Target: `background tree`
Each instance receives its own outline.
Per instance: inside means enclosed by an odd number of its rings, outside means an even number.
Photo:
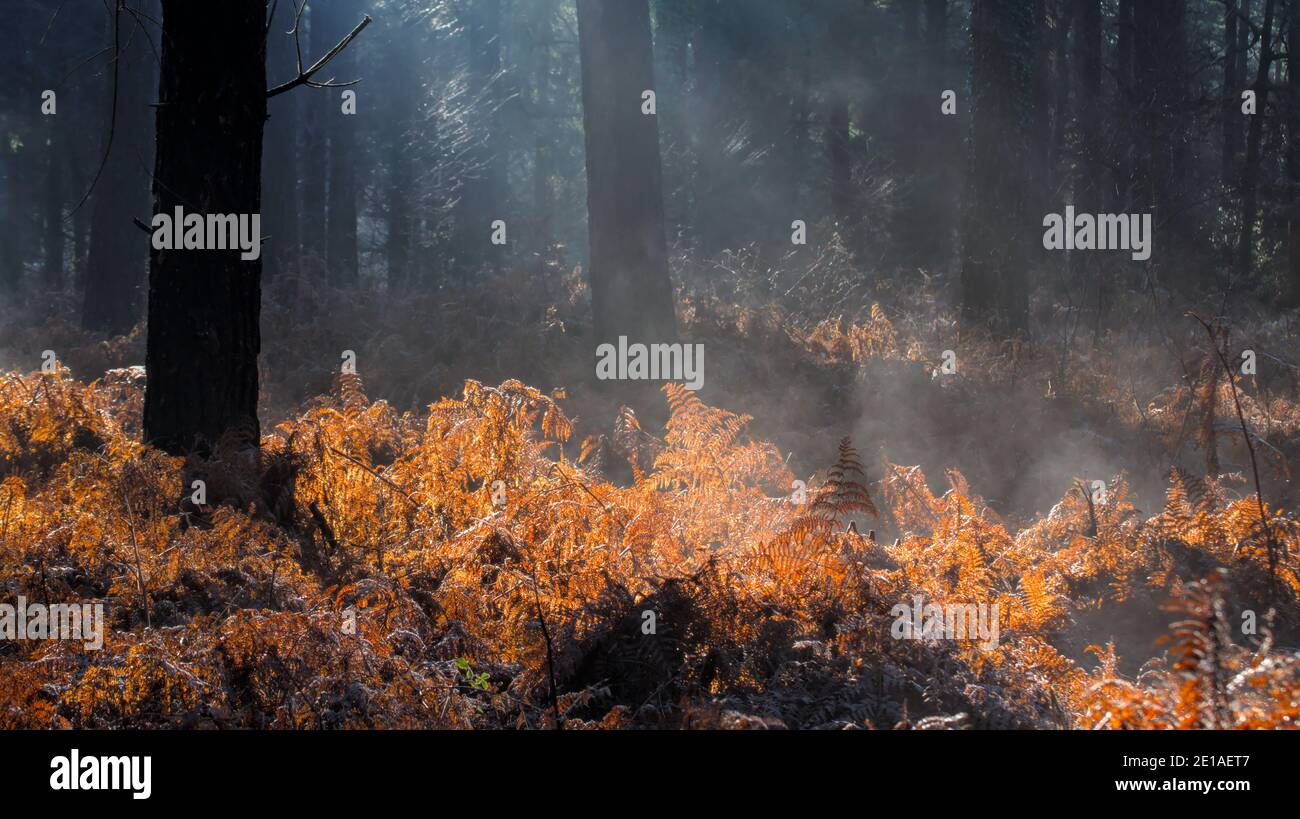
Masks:
[[[1265,119],[1272,82],[1270,77],[1275,57],[1274,42],[1275,0],[1264,0],[1263,22],[1260,37],[1260,52],[1255,80],[1252,86],[1256,101],[1257,113],[1250,117],[1245,160],[1241,180],[1242,215],[1235,272],[1242,277],[1249,277],[1253,263],[1256,220],[1258,213],[1258,190],[1262,157],[1261,153]]]
[[[590,280],[596,343],[615,342],[619,336],[647,343],[675,339],[676,327],[667,259],[657,118],[641,114],[642,92],[654,89],[650,20],[646,0],[613,4],[592,0],[578,0],[590,245]]]
[[[360,163],[357,129],[362,115],[344,113],[341,94],[359,94],[358,87],[341,91],[333,90],[320,95],[330,103],[325,109],[329,145],[326,259],[330,281],[341,286],[356,285],[359,277],[358,240],[357,227],[358,205],[357,167]],[[333,0],[320,6],[324,43],[333,44],[345,37],[361,17],[358,4],[352,0]],[[342,82],[352,82],[357,76],[356,52],[349,48],[340,53],[330,64],[330,73]],[[359,100],[357,106],[368,104]]]
[[[1038,225],[1026,208],[1032,180],[1024,157],[1034,155],[1031,123],[1035,32],[1036,21],[1033,8],[1014,0],[974,0],[971,21],[971,111],[970,159],[963,218],[963,254],[961,272],[962,305],[966,315],[1015,332],[1028,326],[1028,280],[1024,249],[1036,240]]]

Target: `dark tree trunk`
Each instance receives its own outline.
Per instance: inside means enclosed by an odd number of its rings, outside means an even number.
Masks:
[[[301,101],[302,139],[299,173],[301,179],[299,213],[301,255],[300,263],[310,279],[317,282],[326,281],[326,234],[327,216],[326,183],[329,171],[328,167],[326,122],[331,110],[338,111],[338,98],[335,92],[312,89],[303,92]],[[334,43],[326,42],[328,26],[325,19],[327,12],[312,6],[308,14],[308,35],[303,38],[306,61],[325,53]]]
[[[740,192],[732,180],[741,173],[730,150],[734,127],[733,114],[735,102],[732,92],[737,80],[728,70],[738,60],[733,42],[735,26],[729,25],[735,7],[715,0],[701,0],[695,6],[696,18],[694,60],[695,87],[690,108],[696,163],[694,178],[694,210],[692,222],[700,255],[710,257],[740,244],[737,212]]]
[[[21,256],[19,250],[19,236],[22,231],[19,206],[18,175],[19,160],[11,136],[17,129],[16,118],[6,113],[0,116],[0,224],[6,227],[0,230],[0,304],[18,291],[21,271]],[[27,67],[21,56],[16,59],[11,55],[20,54],[21,33],[17,25],[0,26],[0,53],[4,53],[10,61],[10,70],[19,74],[26,73]],[[0,111],[9,112],[20,110],[19,100],[22,93],[17,83],[0,82]]]
[[[926,0],[925,15],[926,57],[923,64],[927,89],[924,126],[932,158],[924,178],[923,208],[931,217],[935,230],[921,243],[929,249],[918,259],[928,267],[935,267],[951,257],[958,198],[951,195],[951,191],[960,188],[955,183],[960,180],[960,130],[946,124],[945,120],[959,118],[962,108],[955,117],[947,117],[941,113],[939,92],[943,90],[960,90],[960,83],[950,74],[948,35],[948,0]]]
[[[43,269],[44,287],[51,292],[61,292],[63,287],[65,244],[63,209],[63,165],[66,160],[66,148],[62,143],[58,116],[49,116],[44,124],[48,132],[46,171],[44,183],[44,246]]]
[[[1239,183],[1239,171],[1237,164],[1240,160],[1245,127],[1240,108],[1242,102],[1241,94],[1249,80],[1248,76],[1251,35],[1251,27],[1250,22],[1253,9],[1253,0],[1236,0],[1235,4],[1239,10],[1237,17],[1236,43],[1234,53],[1236,87],[1234,91],[1233,110],[1230,122],[1225,122],[1225,134],[1232,153],[1232,165],[1228,170],[1227,184],[1234,186]]]
[[[1079,127],[1081,156],[1075,183],[1076,200],[1088,212],[1096,213],[1104,206],[1101,200],[1101,182],[1105,168],[1101,138],[1102,114],[1100,107],[1102,72],[1101,56],[1102,46],[1101,22],[1102,18],[1101,0],[1077,0],[1077,26],[1075,36],[1075,70],[1077,78],[1077,93],[1076,108]]]
[[[10,227],[5,230],[0,230],[0,296],[10,296],[18,291],[21,278],[21,257],[18,246],[17,235],[20,225],[18,217],[16,160],[9,145],[0,145],[0,223]]]
[[[824,139],[827,153],[828,183],[831,212],[841,236],[851,247],[852,221],[855,215],[851,163],[849,102],[841,97],[829,102]]]
[[[933,80],[942,80],[946,77],[947,56],[948,0],[926,0],[925,9],[925,29],[927,58],[924,65],[926,76]],[[940,87],[938,82],[932,82],[932,93]]]
[[[1300,305],[1300,67],[1290,61],[1290,55],[1300,54],[1300,0],[1289,0],[1288,6],[1287,49],[1288,56],[1286,89],[1287,95],[1286,161],[1288,206],[1286,212],[1287,262],[1288,276],[1283,288],[1284,301],[1289,306]]]
[[[1076,119],[1079,131],[1080,154],[1074,182],[1075,202],[1083,212],[1096,213],[1103,209],[1102,185],[1105,169],[1101,139],[1102,113],[1100,104],[1102,75],[1102,17],[1101,0],[1075,0],[1074,70],[1076,75]],[[1080,274],[1096,280],[1097,306],[1094,340],[1100,331],[1109,303],[1109,283],[1103,267],[1087,254],[1083,254],[1078,269]]]
[[[1239,10],[1237,0],[1224,0],[1225,9],[1224,42],[1224,71],[1222,113],[1222,144],[1221,177],[1225,185],[1230,185],[1233,177],[1233,166],[1239,149],[1240,135],[1239,112],[1240,94],[1237,58],[1239,22],[1238,16]]]
[[[102,174],[92,195],[90,238],[85,274],[82,328],[110,336],[128,333],[141,318],[150,244],[149,236],[139,230],[132,220],[137,218],[146,223],[150,205],[150,171],[153,159],[155,113],[151,107],[157,87],[157,59],[145,38],[118,33],[122,44],[117,71],[117,108],[112,147]],[[105,69],[103,132],[106,145],[110,119],[113,71]],[[141,13],[156,21],[160,8],[155,0],[138,6]],[[131,18],[120,19],[121,32],[130,31]]]
[[[1025,103],[1033,94],[1035,20],[1032,8],[1021,0],[974,0],[971,21],[972,46],[970,163],[963,209],[963,248],[961,282],[963,311],[968,318],[985,320],[1000,331],[1014,332],[1028,327],[1027,267],[1023,248],[1037,242],[1037,221],[1031,218],[1027,206],[1033,179],[1025,161],[1036,139]]]
[[[68,289],[75,293],[81,293],[84,297],[85,283],[85,269],[88,258],[88,253],[91,223],[91,208],[83,206],[72,217],[73,243],[73,256],[68,268],[73,272],[73,276],[67,283]],[[74,164],[72,168],[74,180],[85,178],[78,171],[78,166]]]
[[[416,122],[418,103],[413,77],[417,76],[410,53],[400,31],[395,33],[397,40],[391,47],[389,56],[391,61],[390,75],[395,85],[392,91],[392,120],[388,127],[388,186],[385,252],[389,293],[404,292],[411,284],[412,229],[416,170],[413,141],[419,138]]]
[[[670,343],[677,334],[667,259],[657,118],[641,114],[642,91],[654,88],[651,34],[647,0],[626,0],[614,4],[600,0],[577,0],[588,193],[588,224],[590,248],[590,282],[597,343],[616,343],[620,334],[633,343]]]
[[[682,0],[661,0],[652,4],[655,25],[654,29],[655,73],[657,84],[661,143],[664,166],[666,219],[671,245],[685,248],[693,246],[694,232],[690,220],[693,173],[689,137],[690,132],[687,105],[693,23],[691,4]],[[538,160],[542,161],[543,149],[539,141],[537,148]],[[552,95],[553,91],[548,85],[547,93]],[[546,162],[550,164],[554,161],[547,157]]]
[[[1070,45],[1071,31],[1075,23],[1075,0],[1059,0],[1055,20],[1056,24],[1053,48],[1056,87],[1054,93],[1052,138],[1048,169],[1064,171],[1062,158],[1066,151],[1067,125],[1070,121],[1071,91],[1072,82]],[[1050,190],[1059,190],[1062,186],[1049,172]]]
[[[1031,76],[1030,115],[1031,129],[1030,158],[1035,185],[1034,195],[1036,205],[1044,202],[1049,188],[1049,178],[1052,137],[1052,47],[1047,19],[1046,0],[1022,0],[1022,4],[1029,6],[1028,12],[1032,19],[1028,47],[1032,52],[1033,66]]]
[[[1194,104],[1190,94],[1189,41],[1185,0],[1146,0],[1135,4],[1134,14],[1137,42],[1135,52],[1136,74],[1134,86],[1139,116],[1139,163],[1134,210],[1152,213],[1154,253],[1159,254],[1158,267],[1174,271],[1181,279],[1207,279],[1213,268],[1196,249],[1195,212],[1186,207],[1191,173],[1187,150],[1190,142],[1188,111]]]
[[[154,189],[154,212],[170,214],[180,205],[187,213],[252,215],[260,212],[260,179],[266,104],[265,36],[266,0],[227,0],[219,4],[164,0],[161,73]],[[256,447],[260,432],[257,414],[261,259],[242,261],[238,250],[153,250],[151,254],[146,358],[147,382],[143,417],[144,439],[170,453],[205,452],[228,431]]]
[[[1260,56],[1258,70],[1253,87],[1256,95],[1257,113],[1250,117],[1245,160],[1241,184],[1242,207],[1241,230],[1237,248],[1236,272],[1244,279],[1250,275],[1253,257],[1254,233],[1258,207],[1257,196],[1261,159],[1261,148],[1264,120],[1270,83],[1269,74],[1275,55],[1272,46],[1275,0],[1265,0],[1263,21],[1260,42]]]
[[[270,237],[264,246],[264,275],[268,281],[291,269],[296,269],[300,250],[298,199],[298,139],[300,131],[301,94],[285,93],[268,100],[268,119],[265,131],[263,178],[263,232]],[[267,55],[269,85],[273,86],[291,79],[296,73],[296,50],[293,38],[289,33],[294,21],[293,4],[280,3],[268,32]]]
[[[901,172],[909,181],[901,189],[892,231],[902,255],[900,260],[910,268],[931,266],[935,231],[935,215],[928,200],[929,182],[935,170],[937,157],[927,139],[940,128],[932,120],[938,86],[927,82],[927,48],[922,36],[920,15],[923,8],[918,2],[901,5],[902,33],[895,58],[900,81],[896,83],[897,97],[895,103],[897,129],[891,136],[895,144]],[[852,178],[846,178],[844,183],[850,195],[853,189]],[[854,211],[851,200],[844,204]]]
[[[343,286],[354,286],[358,279],[357,198],[357,174],[356,125],[359,115],[343,114],[340,90],[320,91],[331,103],[327,113],[329,144],[329,169],[326,258],[331,282]],[[325,39],[331,45],[341,40],[361,18],[353,3],[346,0],[335,0],[322,8],[328,10],[328,27]],[[343,81],[356,79],[356,64],[353,49],[347,49],[337,56],[330,66],[330,73]]]
[[[471,87],[477,101],[476,126],[478,130],[472,149],[466,152],[467,171],[460,197],[454,210],[456,266],[463,277],[500,256],[489,242],[492,221],[506,218],[506,160],[501,119],[501,0],[481,0],[473,6],[466,28]]]
[[[1132,201],[1137,151],[1135,141],[1135,115],[1136,97],[1133,84],[1135,75],[1134,47],[1136,36],[1133,5],[1135,0],[1119,0],[1116,15],[1116,53],[1114,73],[1116,80],[1116,105],[1113,113],[1119,125],[1115,154],[1110,210],[1118,212],[1127,211]]]

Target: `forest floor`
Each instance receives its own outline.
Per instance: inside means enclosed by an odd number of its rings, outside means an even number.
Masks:
[[[869,298],[830,296],[804,276],[796,308],[726,280],[680,298],[683,340],[705,345],[704,389],[611,386],[593,380],[585,288],[575,274],[497,278],[475,289],[393,301],[278,282],[269,285],[263,323],[261,446],[257,454],[229,440],[209,463],[172,458],[139,444],[144,331],[104,343],[55,318],[0,323],[0,548],[0,601],[103,602],[109,623],[102,651],[64,640],[0,642],[0,727],[877,727],[1294,727],[1300,712],[1300,524],[1291,472],[1300,457],[1300,385],[1292,355],[1299,317],[1245,305],[1205,327],[1162,295],[1114,306],[1107,333],[1079,326],[1076,312],[1037,297],[1034,342],[1005,342],[966,332],[929,289],[879,280]],[[921,604],[972,606],[998,623],[983,639],[906,639],[898,609]],[[358,375],[339,375],[344,350],[355,351]],[[37,372],[47,348],[62,366]],[[193,480],[204,481],[205,503],[192,501]],[[41,308],[52,316],[71,314],[57,301]]]

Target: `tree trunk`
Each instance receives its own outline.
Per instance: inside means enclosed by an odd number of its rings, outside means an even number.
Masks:
[[[329,141],[329,172],[326,257],[330,281],[339,286],[354,286],[358,279],[357,195],[357,175],[356,124],[359,115],[343,114],[341,92],[336,89],[319,91],[328,101],[327,117]],[[328,26],[325,40],[331,45],[342,39],[361,18],[353,3],[346,0],[333,0],[328,8]],[[353,49],[349,48],[340,53],[330,65],[330,73],[341,81],[356,79],[356,65]]]
[[[839,95],[829,103],[824,138],[827,153],[828,183],[831,213],[841,237],[848,246],[852,247],[852,224],[855,214],[851,169],[849,102]]]
[[[1241,181],[1242,201],[1242,215],[1237,252],[1237,274],[1244,279],[1249,276],[1252,268],[1255,223],[1257,215],[1257,195],[1264,121],[1269,87],[1269,73],[1274,55],[1272,45],[1272,29],[1274,20],[1275,0],[1266,0],[1264,6],[1264,17],[1260,43],[1260,56],[1258,70],[1253,87],[1256,95],[1257,113],[1250,117],[1245,162]]]
[[[163,0],[162,64],[157,122],[157,152],[153,192],[155,213],[172,214],[179,205],[186,213],[251,215],[260,213],[260,176],[266,109],[265,30],[267,0],[227,0],[219,4],[177,0]],[[155,250],[151,252],[146,360],[147,382],[143,417],[144,439],[170,453],[207,452],[227,432],[243,436],[245,442],[256,447],[260,434],[257,412],[261,259],[243,261],[238,250]]]
[[[1288,306],[1300,306],[1300,67],[1291,61],[1288,55],[1286,88],[1287,95],[1286,162],[1288,207],[1286,213],[1287,251],[1287,280],[1283,288],[1284,303]],[[1290,0],[1288,6],[1287,55],[1300,54],[1300,0]]]
[[[1033,95],[1032,73],[1035,59],[1033,10],[1021,0],[975,0],[971,18],[972,49],[970,163],[963,209],[963,247],[961,285],[963,312],[968,318],[984,320],[999,331],[1012,332],[1028,328],[1027,267],[1023,249],[1036,242],[1037,221],[1030,218],[1027,205],[1033,180],[1025,159],[1035,141],[1026,103]]]
[[[1248,77],[1251,35],[1251,27],[1250,22],[1253,9],[1253,0],[1236,0],[1236,5],[1240,12],[1237,16],[1237,36],[1234,54],[1236,83],[1233,116],[1230,124],[1225,122],[1225,132],[1231,145],[1233,166],[1228,169],[1229,175],[1226,179],[1227,184],[1234,186],[1239,182],[1237,164],[1240,160],[1243,137],[1245,130],[1240,110],[1241,102],[1241,92],[1249,81]]]
[[[413,245],[412,227],[414,204],[414,188],[417,176],[413,140],[420,138],[416,128],[418,101],[414,79],[417,75],[402,33],[398,31],[390,52],[391,66],[390,75],[395,83],[392,93],[392,119],[388,127],[388,161],[387,234],[385,244],[388,288],[390,293],[401,293],[411,286],[411,260]]]
[[[470,114],[474,121],[473,145],[465,154],[467,166],[460,197],[454,209],[456,267],[463,278],[486,264],[494,268],[499,255],[490,243],[492,221],[506,218],[506,160],[501,119],[501,0],[480,0],[470,8],[466,28],[470,87],[476,101],[476,109]]]
[[[688,0],[662,0],[654,5],[654,44],[661,143],[664,167],[666,220],[672,245],[684,249],[694,247],[695,233],[690,217],[694,178],[687,106],[694,13]],[[543,248],[549,247],[550,193],[538,189],[534,204],[548,238]],[[542,145],[542,133],[539,129],[536,151],[538,165],[552,165],[549,150]],[[539,65],[539,76],[550,76],[550,48],[540,50],[539,60],[546,60],[545,72]],[[555,10],[547,4],[538,4],[552,16]],[[549,85],[538,88],[549,96],[553,93]]]
[[[890,136],[894,144],[901,177],[907,180],[900,190],[891,232],[900,253],[900,261],[908,268],[930,268],[933,257],[936,218],[929,200],[930,182],[937,168],[937,156],[928,140],[938,129],[932,120],[938,86],[927,82],[927,48],[921,30],[921,3],[906,3],[899,8],[902,18],[902,32],[894,59],[900,81],[894,83],[896,96],[891,108],[896,112],[893,118],[896,126]],[[851,168],[847,168],[843,185],[852,193]],[[843,52],[848,60],[847,50],[841,43],[836,49],[836,54]],[[845,206],[853,212],[853,200],[846,198]]]
[[[65,148],[62,144],[58,115],[47,117],[44,124],[48,132],[46,174],[44,185],[44,249],[43,270],[44,286],[48,291],[57,293],[62,291],[64,270],[65,238],[63,212],[63,165],[66,160]]]
[[[1067,149],[1067,126],[1071,119],[1070,115],[1072,78],[1070,46],[1071,42],[1071,30],[1075,24],[1076,0],[1059,0],[1057,7],[1053,65],[1055,73],[1056,88],[1054,93],[1051,150],[1048,162],[1050,190],[1055,191],[1064,187],[1054,175],[1059,172],[1063,177],[1062,158]]]
[[[326,183],[329,173],[327,147],[326,119],[331,109],[337,112],[338,98],[334,93],[319,89],[308,89],[302,94],[302,141],[299,174],[301,180],[299,214],[301,253],[300,262],[309,279],[319,283],[326,280],[326,236],[327,214]],[[304,60],[309,61],[325,53],[334,43],[327,42],[327,12],[312,6],[308,13],[308,35],[303,38]]]
[[[112,145],[102,174],[92,194],[90,238],[85,274],[82,329],[111,336],[128,333],[141,318],[150,244],[149,237],[133,224],[134,217],[146,222],[150,206],[150,171],[153,159],[155,113],[151,107],[157,87],[156,58],[146,38],[126,35],[133,23],[126,15],[119,21],[121,46],[117,71],[117,108]],[[107,148],[111,104],[113,73],[110,67],[105,70],[103,133]],[[160,9],[156,0],[137,6],[141,14],[157,21]]]
[[[17,203],[17,162],[9,145],[0,143],[0,223],[11,227],[0,231],[0,296],[11,296],[17,293],[21,282],[22,263],[17,238],[20,222],[17,215],[19,211]]]
[[[1097,213],[1103,209],[1101,181],[1105,170],[1101,140],[1102,113],[1100,106],[1102,74],[1102,17],[1101,0],[1076,0],[1074,47],[1074,69],[1076,77],[1076,119],[1079,131],[1080,154],[1074,182],[1075,202],[1084,213]],[[1081,254],[1078,273],[1096,280],[1097,309],[1094,327],[1094,343],[1104,321],[1109,301],[1109,283],[1104,266],[1087,254]]]
[[[1116,104],[1114,114],[1119,126],[1112,187],[1112,196],[1109,209],[1114,212],[1123,212],[1129,210],[1133,197],[1133,187],[1137,154],[1134,81],[1135,73],[1134,59],[1135,25],[1133,6],[1134,0],[1119,0],[1116,15],[1116,56],[1114,73],[1116,78]]]
[[[627,336],[630,343],[672,343],[677,333],[667,259],[657,118],[641,114],[642,92],[654,88],[651,35],[647,0],[624,0],[615,4],[602,0],[577,0],[588,193],[589,272],[596,343],[617,343],[618,336]]]
[[[1033,192],[1035,205],[1044,204],[1050,185],[1049,179],[1052,138],[1052,47],[1047,19],[1046,0],[1021,0],[1022,4],[1030,6],[1028,12],[1032,19],[1028,46],[1032,53],[1033,67],[1031,75],[1030,117],[1031,127],[1031,169],[1035,184]]]
[[[1222,113],[1222,142],[1221,177],[1225,186],[1231,185],[1233,167],[1239,147],[1240,135],[1239,117],[1240,78],[1237,72],[1237,56],[1239,23],[1238,16],[1239,10],[1237,0],[1224,0],[1224,71]]]
[[[1196,249],[1195,212],[1187,207],[1189,178],[1188,145],[1192,140],[1187,112],[1194,103],[1190,96],[1189,43],[1185,0],[1144,0],[1135,4],[1134,14],[1137,42],[1135,51],[1136,73],[1134,87],[1139,114],[1141,146],[1134,210],[1152,213],[1153,241],[1159,255],[1158,267],[1173,271],[1182,278],[1206,279],[1213,269]]]
[[[694,35],[694,88],[689,111],[696,162],[694,177],[694,209],[692,221],[699,254],[707,258],[740,245],[737,213],[740,192],[732,180],[742,174],[731,150],[735,101],[733,90],[737,82],[729,69],[738,60],[734,46],[735,27],[728,24],[736,6],[713,0],[701,0],[695,4],[696,23]]]
[[[1101,186],[1104,170],[1101,136],[1102,114],[1100,107],[1102,72],[1101,0],[1077,0],[1077,25],[1074,45],[1077,82],[1077,120],[1079,125],[1081,157],[1075,182],[1075,199],[1087,212],[1095,213],[1102,209]]]
[[[958,128],[947,125],[943,120],[960,118],[961,108],[954,117],[944,117],[939,106],[939,92],[947,89],[958,90],[960,86],[949,67],[948,18],[948,0],[926,0],[925,17],[926,55],[923,68],[925,73],[928,105],[922,109],[927,115],[923,125],[932,158],[924,178],[923,210],[931,215],[935,229],[924,243],[929,249],[918,258],[928,269],[945,264],[952,254],[957,198],[951,194],[960,178],[961,135]]]

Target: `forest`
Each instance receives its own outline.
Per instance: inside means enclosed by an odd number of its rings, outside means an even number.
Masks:
[[[1300,333],[1300,86],[1288,58],[1300,45],[1300,0],[4,0],[0,79],[0,729],[1282,729],[1300,727]]]

